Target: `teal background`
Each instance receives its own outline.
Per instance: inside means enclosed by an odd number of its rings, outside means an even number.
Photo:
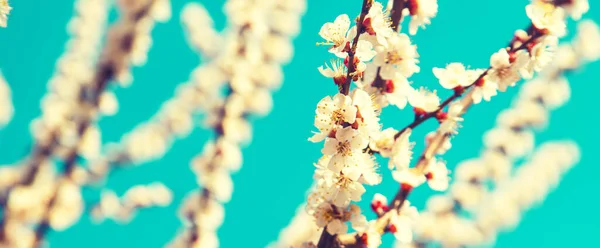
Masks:
[[[326,94],[334,94],[336,89],[331,81],[321,77],[316,68],[331,58],[324,47],[315,47],[321,25],[343,13],[353,16],[359,12],[361,0],[309,1],[301,33],[295,41],[296,55],[291,63],[285,67],[285,83],[274,95],[275,108],[268,117],[254,120],[254,142],[244,150],[244,167],[234,176],[235,190],[231,203],[226,204],[226,220],[219,232],[222,247],[262,247],[277,238],[279,230],[288,223],[312,182],[313,164],[319,157],[322,144],[313,144],[306,140],[311,135],[314,110],[317,102]],[[548,130],[537,135],[537,142],[559,139],[573,139],[579,143],[583,154],[581,163],[566,175],[559,189],[550,194],[544,205],[526,213],[520,226],[515,231],[499,235],[496,247],[597,247],[600,233],[596,175],[600,172],[596,162],[598,133],[596,95],[600,87],[598,80],[599,62],[569,77],[573,85],[572,98],[568,105],[554,112]],[[28,123],[40,113],[39,101],[45,92],[45,86],[68,37],[65,26],[73,13],[73,1],[13,0],[8,29],[0,29],[0,68],[12,89],[16,113],[12,122],[0,132],[0,164],[14,163],[28,154],[31,144]],[[189,162],[211,136],[210,132],[198,128],[189,137],[174,144],[171,151],[162,159],[114,174],[108,181],[107,187],[121,193],[134,184],[162,181],[174,191],[174,202],[170,207],[144,210],[128,225],[120,225],[111,221],[96,225],[85,215],[77,225],[61,233],[50,233],[51,247],[161,247],[171,239],[181,225],[176,213],[179,204],[185,194],[196,187],[195,179],[189,168]],[[502,1],[460,0],[456,1],[440,1],[439,14],[425,30],[420,30],[414,39],[421,57],[421,72],[411,78],[414,84],[439,88],[431,72],[431,67],[441,67],[450,62],[462,62],[473,67],[487,67],[490,55],[508,42],[516,28],[525,28],[529,22],[524,10],[527,1],[508,0]],[[101,120],[104,142],[117,141],[123,134],[151,116],[163,101],[171,97],[177,84],[186,81],[192,69],[200,62],[200,58],[188,46],[179,21],[179,13],[186,1],[172,0],[174,16],[169,23],[157,25],[153,34],[154,42],[146,66],[133,69],[134,81],[132,87],[116,90],[120,105],[119,114]],[[454,139],[453,148],[445,157],[451,167],[463,159],[476,156],[480,150],[482,133],[493,126],[496,113],[507,106],[517,89],[513,88],[493,101],[476,106],[467,116],[460,134]],[[375,191],[392,196],[398,187],[383,166],[384,181],[381,185],[369,188],[363,199],[365,207]],[[412,119],[411,112],[387,109],[382,119],[385,126],[402,127]],[[220,29],[226,24],[221,8],[224,1],[201,1],[209,10]],[[413,139],[418,142],[414,152],[421,152],[424,132],[435,127],[435,123],[429,122],[413,133]],[[429,190],[420,188],[410,199],[421,208]],[[600,6],[592,0],[592,10],[585,17],[600,21]],[[99,198],[98,189],[85,191],[86,200],[93,202]],[[389,245],[392,238],[389,234],[385,239]],[[571,21],[569,28],[572,34],[574,26]],[[450,92],[439,92],[445,96]]]

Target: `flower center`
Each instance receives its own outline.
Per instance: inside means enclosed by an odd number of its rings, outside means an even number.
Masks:
[[[342,141],[344,142],[339,142],[337,148],[337,153],[342,155],[345,156],[350,156],[351,154],[351,149],[350,142],[348,141]]]
[[[345,37],[339,30],[335,29],[330,29],[331,33],[332,42],[334,43],[333,46],[336,47],[342,46],[345,40]]]
[[[393,140],[389,138],[383,138],[381,139],[380,139],[375,142],[377,147],[381,148],[379,149],[384,149],[388,150],[393,144]]]
[[[507,78],[511,73],[511,67],[503,67],[505,68],[498,69],[497,72],[499,77],[503,79]]]
[[[331,120],[332,122],[337,124],[341,124],[342,120],[343,120],[343,116],[342,112],[344,112],[340,109],[336,109],[331,115]]]
[[[399,64],[403,60],[402,56],[397,52],[399,51],[392,51],[388,52],[385,58],[385,62],[389,64]]]
[[[338,181],[337,184],[341,188],[348,188],[349,186],[352,182],[353,181],[348,178],[344,176],[341,176]]]

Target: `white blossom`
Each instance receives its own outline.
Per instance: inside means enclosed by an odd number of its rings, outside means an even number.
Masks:
[[[373,60],[374,65],[381,67],[380,76],[384,79],[394,79],[396,72],[398,72],[405,77],[409,77],[421,70],[417,64],[419,55],[416,46],[411,44],[410,39],[406,34],[395,33],[387,38],[387,46],[381,46],[377,48],[377,54]]]
[[[325,155],[333,155],[329,164],[329,169],[335,172],[338,172],[342,170],[344,166],[356,165],[360,159],[355,156],[356,153],[362,153],[362,151],[368,144],[368,138],[356,130],[352,129],[352,127],[347,127],[345,128],[340,128],[336,130],[335,138],[327,138],[322,152]]]
[[[427,181],[431,189],[438,191],[444,191],[448,188],[449,182],[449,171],[446,167],[446,163],[442,161],[439,161],[434,158],[432,158],[427,166],[425,170]]]
[[[459,63],[449,63],[446,68],[433,68],[433,73],[438,79],[443,88],[449,89],[453,89],[460,86],[465,87],[471,85],[478,76],[476,71],[472,70],[467,70],[463,64]]]
[[[521,77],[519,73],[520,69],[527,63],[528,57],[526,53],[522,52],[518,52],[511,56],[515,57],[513,61],[511,61],[511,57],[506,49],[502,48],[496,53],[491,56],[490,62],[492,69],[490,69],[486,79],[495,83],[498,85],[498,89],[503,92],[510,86],[514,86],[514,85]]]
[[[319,72],[324,76],[328,78],[332,78],[334,81],[335,85],[340,85],[346,82],[347,76],[347,70],[345,66],[343,65],[341,61],[337,60],[333,60],[331,63],[331,67],[327,65],[325,65],[325,67],[322,66],[318,68]]]
[[[473,89],[472,97],[473,99],[473,103],[476,104],[480,103],[482,100],[489,101],[490,101],[492,97],[497,95],[498,85],[496,82],[490,81],[484,79],[480,79],[475,85]]]
[[[415,90],[411,86],[407,79],[401,75],[397,74],[397,76],[392,80],[386,80],[386,89],[384,93],[389,103],[401,109],[403,109],[407,105],[408,101],[408,97],[413,94]]]
[[[600,29],[596,23],[590,20],[584,20],[579,23],[577,27],[578,31],[577,36],[573,43],[574,48],[578,54],[580,56],[589,61],[594,61],[600,59]]]
[[[532,78],[535,72],[539,72],[548,64],[554,59],[554,53],[557,48],[558,42],[558,38],[555,36],[547,36],[539,42],[534,45],[529,52],[530,57],[528,62],[520,71],[522,76],[526,79]]]
[[[458,133],[458,129],[460,126],[460,122],[463,121],[462,114],[464,110],[464,108],[461,104],[460,102],[454,102],[449,105],[448,110],[446,117],[441,123],[439,129],[442,133],[447,134],[456,134]]]
[[[564,36],[566,34],[565,13],[564,9],[560,7],[556,7],[551,3],[547,3],[540,1],[533,1],[532,3],[526,6],[527,15],[531,20],[534,26],[538,29],[547,32],[552,35],[560,37]]]
[[[422,87],[418,90],[416,90],[407,98],[410,105],[414,107],[417,114],[421,114],[430,113],[435,111],[439,108],[440,100],[435,91],[429,91]]]
[[[397,241],[401,243],[409,243],[413,241],[413,228],[419,215],[417,209],[413,206],[410,205],[410,201],[405,200],[398,214],[394,213],[390,219],[390,227]]]
[[[357,116],[356,121],[358,125],[357,128],[362,132],[366,134],[371,135],[380,131],[381,127],[379,123],[379,110],[375,107],[370,95],[366,92],[360,89],[355,89],[351,94],[352,99],[353,103],[357,110]]]
[[[570,0],[565,3],[566,4],[561,4],[560,7],[564,9],[574,20],[580,20],[583,14],[587,13],[589,10],[589,4],[588,0]]]
[[[412,149],[414,145],[409,139],[412,132],[412,129],[407,129],[395,140],[390,156],[390,160],[388,166],[390,170],[395,168],[402,169],[408,168],[413,155]]]
[[[409,26],[409,32],[411,35],[415,35],[419,27],[425,28],[425,25],[429,25],[431,22],[431,18],[435,17],[438,11],[438,7],[437,0],[412,0],[408,2],[408,9],[411,16],[412,17]]]
[[[344,123],[354,123],[356,119],[357,108],[352,103],[352,99],[345,95],[341,94],[337,94],[332,98],[328,96],[322,99],[317,105],[316,114],[314,125],[319,129],[319,133],[315,133],[309,140],[313,142],[318,142],[330,135],[331,131],[335,130],[336,127]]]
[[[382,4],[378,2],[374,2],[369,10],[368,14],[365,17],[365,21],[362,23],[365,25],[366,31],[369,35],[375,35],[378,43],[385,46],[387,45],[387,38],[393,35],[394,31],[390,28],[391,21],[388,14],[383,9]]]
[[[369,146],[371,150],[379,152],[383,157],[391,157],[392,153],[395,143],[395,139],[394,137],[398,131],[392,128],[388,128],[380,132],[376,133],[370,137],[371,139]]]
[[[399,169],[401,170],[397,170],[392,173],[394,180],[400,183],[404,186],[411,188],[415,188],[419,186],[425,182],[427,178],[423,175],[417,172],[412,169]]]
[[[324,44],[332,46],[330,50],[334,53],[337,53],[344,49],[349,39],[346,35],[350,27],[350,20],[348,15],[344,14],[337,17],[333,23],[331,22],[325,23],[321,28],[319,35],[328,42],[324,43]]]

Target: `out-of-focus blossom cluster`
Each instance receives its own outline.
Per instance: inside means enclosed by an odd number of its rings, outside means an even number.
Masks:
[[[8,0],[0,0],[0,27],[7,27],[7,23],[8,15],[9,15],[12,8],[13,7],[9,6]]]
[[[115,96],[104,91],[109,83],[128,70],[131,63],[138,64],[132,57],[136,54],[145,53],[148,46],[140,48],[135,44],[137,40],[147,37],[153,22],[165,17],[155,8],[162,2],[164,10],[164,1],[118,1],[121,17],[109,30],[103,48],[99,49],[106,25],[107,15],[110,5],[105,0],[92,0],[75,2],[76,16],[68,23],[68,30],[71,35],[65,52],[57,64],[57,70],[49,82],[49,92],[42,100],[42,116],[31,123],[31,128],[35,142],[32,154],[19,165],[3,168],[9,172],[3,179],[2,187],[4,206],[2,224],[2,244],[12,247],[25,247],[40,246],[48,229],[61,230],[68,228],[79,219],[85,208],[81,193],[81,186],[88,182],[89,175],[82,165],[100,155],[100,132],[94,123],[100,114],[110,115],[118,111]]]
[[[526,162],[511,172],[511,164],[507,161],[489,159],[478,163],[472,161],[461,164],[457,170],[457,180],[450,195],[440,195],[429,198],[426,209],[422,212],[415,225],[419,241],[409,244],[399,244],[395,247],[408,247],[436,243],[446,247],[485,245],[494,242],[498,231],[512,229],[519,223],[522,212],[543,201],[549,191],[557,185],[562,175],[579,161],[579,148],[571,142],[548,142],[541,145]],[[504,163],[508,168],[510,174],[496,185],[493,189],[485,190],[480,189],[485,182],[485,178],[491,175],[500,163]]]
[[[228,26],[221,34],[213,29],[211,20],[206,10],[198,4],[189,4],[183,9],[182,20],[187,29],[190,43],[210,61],[198,67],[193,74],[193,84],[188,86],[187,94],[181,99],[188,102],[201,98],[203,102],[200,108],[206,111],[205,125],[214,131],[216,138],[205,145],[203,151],[191,163],[192,170],[196,173],[201,190],[190,193],[182,207],[181,214],[186,224],[186,229],[170,243],[171,247],[219,247],[216,231],[221,224],[224,213],[222,204],[228,202],[233,190],[233,183],[229,174],[241,168],[242,160],[240,146],[250,141],[252,134],[250,124],[246,117],[250,115],[265,115],[271,110],[272,100],[270,91],[279,87],[282,81],[282,64],[287,62],[292,56],[291,38],[298,33],[300,17],[305,9],[305,1],[243,0],[231,0],[226,2],[224,9],[228,19]]]
[[[137,185],[127,190],[123,197],[119,198],[115,192],[111,191],[105,191],[103,192],[99,203],[92,208],[91,213],[94,218],[99,221],[110,218],[118,221],[125,222],[131,219],[138,209],[148,208],[156,206],[163,207],[169,205],[172,200],[172,191],[164,185],[160,183],[154,183],[147,185]]]
[[[14,110],[12,102],[11,90],[0,71],[0,127],[1,127],[7,124],[12,118]]]

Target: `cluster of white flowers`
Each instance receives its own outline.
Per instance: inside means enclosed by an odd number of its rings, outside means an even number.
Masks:
[[[8,84],[3,76],[1,72],[0,73],[0,127],[2,127],[7,124],[9,123],[12,118],[14,110],[13,107],[11,94],[11,90]]]
[[[435,17],[438,11],[438,7],[437,0],[408,0],[404,2],[406,2],[407,6],[404,15],[411,16],[411,20],[409,24],[409,33],[412,35],[416,34],[419,27],[423,28],[431,22],[431,18]]]
[[[345,243],[347,228],[345,222],[350,221],[358,234],[349,239],[349,243],[360,242],[370,247],[376,247],[381,233],[392,232],[402,244],[412,241],[412,229],[419,212],[408,210],[409,204],[406,198],[412,189],[426,182],[433,190],[444,191],[449,187],[449,172],[445,163],[436,157],[450,148],[450,136],[458,133],[462,116],[471,105],[490,100],[499,91],[504,92],[523,78],[528,79],[549,65],[558,49],[558,39],[566,34],[566,12],[577,18],[587,10],[581,2],[575,9],[565,10],[575,4],[571,1],[563,3],[540,1],[532,1],[525,9],[533,25],[527,30],[518,30],[509,46],[492,55],[488,69],[469,69],[461,63],[449,63],[446,68],[434,68],[433,73],[439,80],[442,87],[453,91],[453,95],[442,103],[435,91],[413,88],[408,81],[409,77],[420,71],[417,50],[406,35],[395,32],[390,25],[399,20],[391,20],[386,11],[394,8],[391,2],[386,10],[377,2],[365,0],[361,14],[356,20],[356,26],[352,27],[348,15],[339,15],[334,22],[323,24],[319,34],[325,41],[320,45],[330,45],[329,51],[339,58],[328,66],[318,68],[322,75],[332,79],[339,88],[340,94],[322,99],[317,106],[315,122],[318,132],[308,140],[315,142],[325,140],[324,155],[316,165],[315,179],[316,187],[309,196],[307,210],[315,219],[318,226],[326,228],[330,235],[338,235],[337,242]],[[529,153],[533,148],[533,139],[521,124],[531,126],[542,125],[546,120],[544,107],[537,98],[518,105],[518,110],[502,116],[500,121],[508,127],[492,131],[487,136],[493,151],[503,156],[516,158]],[[384,204],[375,210],[379,217],[374,225],[366,224],[358,209],[351,203],[360,201],[365,189],[363,184],[377,184],[372,152],[389,159],[389,167],[395,180],[401,184],[400,191],[390,206]],[[378,122],[383,107],[391,104],[403,109],[409,103],[415,112],[415,122],[400,131],[389,128],[382,131]],[[394,1],[405,5],[404,15],[411,15],[410,33],[414,34],[419,26],[430,23],[430,18],[437,14],[437,1],[411,1]],[[427,147],[414,168],[409,168],[412,156],[411,129],[429,118],[436,118],[440,123],[439,129],[426,137]],[[459,184],[451,190],[462,196],[474,198],[482,195]],[[546,89],[555,93],[553,101],[567,101],[556,90]],[[588,40],[596,35],[591,34],[585,39],[579,39],[584,46],[594,47]],[[506,174],[507,167],[503,170],[497,162],[495,176]],[[357,81],[357,88],[350,91],[351,81]],[[377,202],[387,202],[382,195]],[[455,100],[467,92],[461,100]],[[468,202],[473,199],[457,199]],[[398,219],[406,220],[395,224]]]
[[[531,205],[544,199],[547,192],[556,185],[561,175],[578,160],[578,148],[570,142],[550,143],[541,146],[525,165],[520,166],[513,174],[512,164],[534,151],[534,134],[531,128],[540,129],[546,126],[549,116],[549,111],[565,104],[570,99],[570,86],[562,74],[599,58],[588,54],[597,54],[600,50],[600,42],[593,45],[581,44],[581,40],[600,36],[597,25],[590,21],[583,21],[578,26],[578,33],[571,45],[562,45],[558,47],[555,60],[544,69],[539,77],[524,83],[513,106],[499,114],[497,120],[497,127],[487,132],[484,138],[485,149],[479,158],[464,161],[457,166],[455,173],[455,181],[451,186],[450,195],[430,197],[427,209],[417,221],[417,233],[423,242],[440,242],[445,245],[453,246],[460,245],[480,245],[493,240],[500,229],[510,228],[517,224],[520,214]],[[466,219],[460,214],[460,210],[469,212],[475,219]]]
[[[392,128],[382,130],[378,119],[383,107],[393,105],[402,109],[408,104],[413,105],[416,115],[421,116],[438,111],[440,100],[435,93],[424,89],[413,89],[407,78],[420,71],[417,51],[407,35],[398,33],[391,27],[392,21],[388,11],[395,6],[389,6],[386,10],[380,2],[366,1],[356,26],[351,27],[350,17],[344,14],[337,17],[334,22],[324,24],[319,33],[326,42],[318,44],[331,46],[329,51],[341,60],[332,61],[332,66],[320,67],[319,70],[323,76],[331,78],[340,89],[340,93],[323,98],[318,104],[314,123],[318,131],[309,140],[313,142],[325,141],[323,156],[316,165],[317,169],[315,173],[316,187],[308,197],[307,210],[315,219],[319,227],[326,227],[326,231],[333,235],[346,233],[348,229],[345,222],[350,221],[354,229],[363,233],[361,237],[371,248],[380,245],[380,235],[375,224],[367,222],[359,208],[351,203],[360,201],[362,194],[366,191],[364,185],[376,185],[382,180],[377,171],[378,166],[372,153],[379,153],[382,157],[390,158],[389,168],[394,170],[394,178],[408,187],[415,187],[427,180],[425,176],[417,176],[414,171],[408,169],[412,154],[412,143],[408,140],[412,130],[406,129],[400,133]],[[407,9],[407,15],[411,15],[411,34],[415,33],[417,27],[430,23],[430,19],[437,14],[437,1],[409,1],[408,6],[400,6],[399,11]],[[396,236],[403,240],[409,240],[412,235],[406,228],[418,212],[407,210],[410,204],[406,204],[402,211],[392,217],[391,228],[402,227]],[[435,177],[430,173],[433,188],[443,189],[447,181],[447,175],[438,174],[438,169],[434,169]],[[350,81],[357,81],[357,88],[349,92]],[[435,162],[433,168],[439,165],[445,169],[445,163]]]
[[[99,47],[105,28],[107,20],[108,4],[101,0],[94,1],[76,1],[75,6],[77,15],[72,18],[68,25],[68,30],[71,35],[66,50],[58,61],[56,70],[49,82],[49,91],[42,100],[42,116],[31,124],[31,130],[38,143],[45,144],[52,142],[53,136],[60,135],[60,140],[67,144],[72,144],[76,134],[75,127],[74,115],[83,115],[84,110],[78,110],[81,94],[90,85],[95,72],[95,66],[94,62],[97,58]],[[102,96],[105,103],[107,99],[114,98],[109,92]],[[91,151],[87,154],[96,154],[100,151],[91,152],[94,147],[82,149]],[[86,144],[94,146],[98,142],[89,142]]]
[[[373,156],[368,153],[367,149],[371,135],[380,131],[380,127],[378,113],[367,93],[360,89],[356,89],[349,96],[340,94],[322,99],[317,106],[315,125],[319,130],[310,140],[314,142],[325,140],[325,144],[322,150],[324,156],[314,165],[318,167],[315,173],[316,186],[308,199],[308,205],[307,209],[315,218],[319,227],[328,226],[327,231],[333,234],[337,234],[346,232],[345,220],[353,219],[355,227],[366,224],[366,218],[360,214],[360,209],[357,213],[353,205],[349,205],[352,201],[357,202],[361,200],[362,194],[366,191],[363,184],[374,185],[381,181],[381,177],[376,171],[378,167]]]
[[[73,141],[76,131],[76,124],[72,116],[81,115],[84,110],[78,108],[82,89],[90,82],[94,72],[92,63],[97,55],[98,45],[103,34],[108,6],[103,0],[96,1],[77,1],[76,6],[77,15],[69,22],[69,30],[71,37],[68,43],[67,49],[59,60],[55,74],[49,81],[49,92],[42,101],[43,116],[31,123],[32,132],[37,142],[34,154],[28,163],[28,168],[12,167],[13,171],[18,171],[19,180],[13,180],[8,186],[6,193],[8,203],[3,216],[5,224],[1,227],[5,230],[13,228],[20,230],[16,235],[22,235],[17,237],[7,237],[2,241],[4,245],[29,246],[37,242],[31,224],[46,222],[55,229],[63,229],[77,220],[83,211],[83,205],[78,185],[70,180],[56,180],[56,174],[48,156],[64,156],[64,147],[76,146]],[[87,141],[85,156],[91,154],[89,147],[96,147],[94,142]],[[52,200],[57,207],[52,211],[47,210]],[[55,142],[60,144],[60,149],[51,149]],[[25,212],[29,215],[22,219]]]
[[[188,41],[203,55],[210,57],[212,57],[218,54],[220,45],[219,44],[223,41],[221,36],[214,28],[214,23],[208,12],[200,4],[191,3],[185,6],[184,10],[181,14],[181,20],[187,30]]]
[[[148,208],[156,206],[162,207],[167,206],[172,202],[172,194],[171,190],[161,183],[154,183],[147,185],[137,185],[127,190],[123,197],[120,199],[114,191],[104,191],[98,204],[92,207],[91,214],[94,219],[98,221],[101,221],[108,218],[123,222],[129,221],[135,214],[138,209]]]
[[[13,7],[9,6],[8,0],[0,0],[0,27],[7,27],[7,22],[8,16]]]
[[[131,65],[140,66],[145,64],[147,60],[147,54],[152,44],[152,40],[150,35],[156,21],[157,22],[165,22],[169,20],[171,16],[171,11],[170,0],[146,0],[140,1],[118,0],[117,4],[122,13],[126,18],[122,18],[122,25],[115,25],[109,32],[113,33],[112,40],[108,40],[107,48],[104,52],[110,57],[119,61],[119,64],[113,64],[116,78],[122,85],[127,86],[132,82],[131,69]],[[116,61],[109,61],[113,63]]]
[[[359,202],[366,189],[363,185],[374,185],[380,183],[381,177],[377,172],[378,167],[372,154],[377,153],[389,160],[389,168],[394,170],[394,178],[408,187],[415,187],[427,180],[425,176],[417,176],[414,171],[408,169],[412,154],[412,143],[408,140],[412,130],[406,129],[400,133],[392,128],[382,129],[378,119],[383,107],[393,105],[401,109],[410,103],[418,117],[438,111],[440,100],[435,93],[424,89],[413,89],[407,78],[420,71],[417,51],[407,35],[398,33],[391,26],[393,22],[388,11],[392,6],[385,9],[380,2],[366,1],[356,26],[351,27],[350,17],[344,14],[337,17],[334,22],[324,24],[319,33],[325,41],[320,45],[330,45],[329,51],[339,58],[331,62],[332,66],[320,67],[319,70],[323,76],[331,78],[340,89],[340,93],[324,98],[318,103],[314,125],[319,130],[309,140],[313,142],[325,141],[322,158],[314,165],[318,168],[315,173],[316,186],[308,197],[307,210],[315,219],[318,227],[324,227],[330,235],[338,235],[346,233],[348,229],[345,222],[350,221],[354,229],[362,233],[361,239],[371,247],[377,247],[381,242],[378,228],[374,222],[367,222],[360,209],[351,202]],[[401,6],[400,11],[405,8],[412,17],[411,24],[411,33],[415,33],[418,26],[429,24],[430,20],[437,12],[437,1],[411,1],[407,6]],[[418,213],[406,203],[400,212],[391,217],[392,221],[388,229],[402,228],[396,233],[397,239],[408,240],[413,236],[407,227]],[[442,190],[447,184],[447,169],[444,176],[445,163],[435,161],[429,181],[433,188]],[[358,87],[350,92],[349,90],[351,81],[356,81]]]
[[[229,24],[225,31],[220,34],[213,30],[211,21],[206,10],[198,4],[189,4],[183,11],[183,21],[187,26],[191,43],[210,60],[194,71],[194,84],[191,88],[196,88],[196,94],[189,93],[182,98],[189,103],[204,101],[197,107],[207,112],[205,123],[207,127],[213,129],[217,137],[214,141],[207,142],[202,153],[191,162],[192,169],[196,174],[201,190],[191,193],[182,207],[182,216],[187,225],[185,230],[170,243],[169,247],[219,247],[216,231],[221,224],[224,213],[222,205],[230,200],[233,189],[233,184],[230,174],[240,169],[242,163],[241,146],[251,139],[251,128],[247,115],[265,115],[271,110],[272,100],[270,91],[280,86],[282,79],[281,66],[291,58],[292,51],[291,38],[298,33],[300,17],[305,9],[305,1],[243,0],[231,0],[226,2],[225,9]],[[199,43],[197,36],[204,39],[207,34],[209,44]],[[214,97],[221,96],[223,91],[227,92],[224,97]]]

